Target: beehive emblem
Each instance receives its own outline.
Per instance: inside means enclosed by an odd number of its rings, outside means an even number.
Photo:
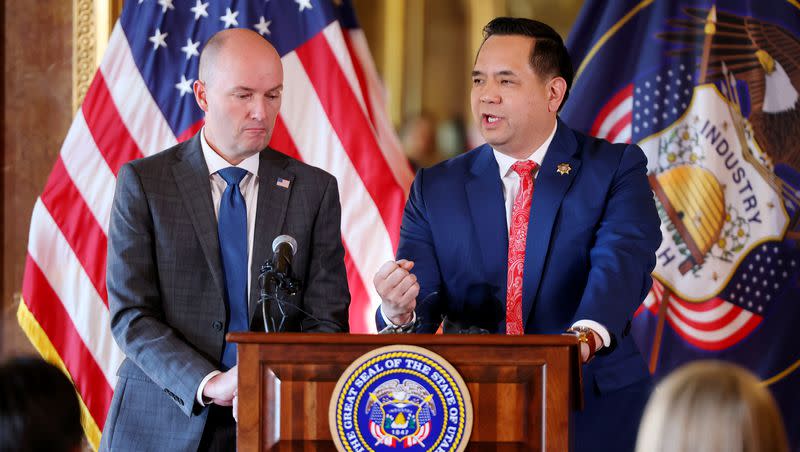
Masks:
[[[697,166],[680,165],[656,175],[650,173],[649,180],[651,186],[681,238],[685,242],[690,254],[679,266],[680,274],[685,274],[695,266],[703,264],[706,256],[718,239],[723,228],[726,216],[724,191],[723,187],[709,170]]]

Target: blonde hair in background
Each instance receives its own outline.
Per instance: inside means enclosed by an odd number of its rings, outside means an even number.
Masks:
[[[656,388],[645,410],[639,430],[636,452],[788,452],[786,433],[776,403],[769,392],[754,375],[739,366],[717,361],[699,361],[681,367],[665,378]]]

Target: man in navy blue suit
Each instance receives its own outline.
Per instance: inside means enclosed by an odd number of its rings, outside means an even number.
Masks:
[[[484,27],[484,39],[472,72],[471,104],[474,117],[487,144],[436,166],[418,171],[404,213],[397,261],[384,263],[373,280],[383,302],[375,317],[379,330],[387,326],[402,330],[416,324],[416,331],[433,332],[444,322],[444,332],[477,331],[511,334],[575,334],[581,340],[585,409],[575,414],[575,450],[633,451],[638,422],[651,388],[649,372],[629,332],[632,315],[650,289],[656,251],[661,241],[660,222],[646,175],[646,157],[636,145],[612,144],[573,131],[556,116],[567,98],[574,73],[561,37],[548,25],[528,19],[497,18]]]

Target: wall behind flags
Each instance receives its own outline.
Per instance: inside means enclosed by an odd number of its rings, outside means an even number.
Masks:
[[[0,54],[3,64],[0,93],[3,148],[0,157],[1,164],[3,257],[0,266],[3,276],[0,303],[0,361],[10,356],[36,353],[17,324],[16,314],[19,304],[31,214],[36,197],[40,195],[58,154],[82,95],[95,69],[103,48],[102,35],[107,35],[121,9],[123,0],[42,0],[27,2],[5,0],[0,7],[0,20],[3,24],[3,39]],[[552,2],[548,0],[353,0],[354,5],[378,70],[386,85],[392,121],[397,128],[407,118],[426,111],[439,123],[451,121],[469,125],[469,72],[481,38],[480,29],[491,18],[501,15],[532,17],[551,24],[566,38],[584,0]]]
[[[2,121],[3,125],[2,174],[3,221],[2,298],[0,305],[3,320],[0,324],[0,357],[33,352],[33,348],[20,330],[15,317],[21,289],[29,223],[35,199],[40,194],[58,153],[72,119],[72,35],[73,11],[72,2],[60,0],[43,0],[35,2],[19,2],[7,0],[2,6],[3,38],[2,42],[3,80],[1,97],[3,101]]]

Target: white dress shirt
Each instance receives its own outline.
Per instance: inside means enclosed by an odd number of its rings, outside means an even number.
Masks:
[[[252,255],[259,183],[258,177],[259,163],[259,154],[248,157],[237,165],[232,165],[213,150],[205,138],[205,130],[204,127],[201,131],[201,146],[204,158],[209,171],[209,177],[211,193],[215,216],[218,220],[221,197],[227,187],[227,183],[217,172],[222,169],[233,166],[244,169],[248,172],[239,183],[239,189],[245,201],[247,217],[248,252],[247,279],[247,292],[249,298],[251,279]],[[203,390],[208,381],[216,375],[222,372],[216,369],[206,376],[199,385],[196,399],[201,406],[205,405],[202,396]]]

